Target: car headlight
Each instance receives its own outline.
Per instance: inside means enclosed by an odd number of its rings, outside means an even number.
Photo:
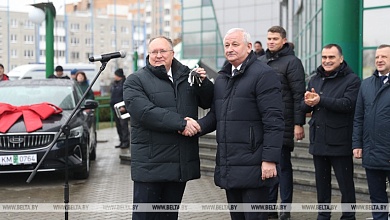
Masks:
[[[80,138],[82,136],[83,132],[83,126],[80,126],[76,127],[70,130],[69,138]],[[64,133],[63,132],[59,138],[59,140],[64,140],[66,137]]]

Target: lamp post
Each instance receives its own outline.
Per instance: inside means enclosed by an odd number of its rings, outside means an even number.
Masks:
[[[52,2],[48,2],[46,3],[41,3],[33,4],[31,5],[35,7],[39,10],[43,11],[45,15],[44,18],[45,18],[46,28],[46,78],[48,78],[54,71],[54,19],[56,15],[56,11],[54,6]],[[30,13],[29,16],[32,21],[37,24],[40,24],[43,20],[41,15],[38,14],[42,14],[36,10],[32,10],[36,12],[34,12]],[[34,17],[34,15],[38,15],[39,16]]]

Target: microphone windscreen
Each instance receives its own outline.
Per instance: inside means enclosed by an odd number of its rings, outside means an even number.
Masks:
[[[126,56],[126,52],[122,50],[120,50],[119,53],[121,54],[121,58],[125,58]]]

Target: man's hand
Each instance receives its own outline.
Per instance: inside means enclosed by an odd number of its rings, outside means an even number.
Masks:
[[[127,112],[126,108],[122,106],[122,107],[119,108],[120,112],[122,113],[126,113]]]
[[[307,90],[305,94],[304,95],[304,101],[306,105],[313,107],[319,103],[320,101],[320,97],[316,92],[314,88],[312,88],[310,92],[308,91]]]
[[[204,68],[199,67],[194,71],[198,73],[202,81],[207,77],[206,72],[204,69]]]
[[[269,162],[263,161],[261,166],[262,172],[262,180],[264,180],[268,178],[272,178],[277,176],[276,164],[273,162]]]
[[[200,125],[193,119],[189,117],[186,117],[185,119],[187,122],[186,126],[184,130],[185,131],[180,132],[179,130],[179,134],[180,133],[183,135],[191,137],[195,135],[199,132],[201,131]]]
[[[362,157],[362,149],[360,148],[355,148],[357,149],[353,149],[353,154],[356,159],[361,159]]]
[[[302,140],[305,136],[304,129],[303,127],[299,125],[295,125],[294,128],[294,136],[296,140]]]

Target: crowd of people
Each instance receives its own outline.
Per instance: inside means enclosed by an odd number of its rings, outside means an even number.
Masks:
[[[263,49],[260,41],[256,41],[252,47],[250,34],[245,29],[235,28],[228,30],[223,39],[224,54],[226,61],[214,82],[209,80],[202,66],[192,70],[175,58],[172,40],[164,36],[156,36],[149,41],[146,65],[126,78],[122,68],[114,72],[114,82],[111,88],[111,107],[124,100],[125,105],[120,111],[127,111],[132,119],[122,119],[115,115],[116,128],[121,142],[116,148],[131,148],[131,177],[134,182],[133,203],[171,203],[180,204],[188,181],[200,178],[199,137],[215,130],[217,145],[214,179],[216,185],[225,190],[228,203],[250,203],[287,204],[293,203],[293,169],[291,157],[295,142],[309,137],[309,152],[313,158],[318,203],[331,204],[331,170],[333,169],[341,195],[341,203],[356,204],[353,157],[362,160],[362,165],[365,169],[371,203],[388,203],[387,184],[390,179],[390,125],[390,84],[388,77],[390,70],[390,45],[383,44],[376,49],[375,62],[376,69],[372,76],[361,80],[344,58],[341,46],[334,43],[323,46],[321,53],[321,64],[317,67],[315,75],[305,82],[305,71],[301,61],[294,53],[294,44],[287,41],[286,30],[280,26],[272,26],[267,33],[267,50]],[[232,220],[251,219],[291,219],[291,209],[280,212],[229,212]],[[171,212],[133,212],[132,219],[178,219],[178,210]],[[88,87],[88,81],[84,72],[72,71],[72,79],[77,80],[84,92]],[[63,74],[62,66],[57,66],[51,78],[70,78]],[[387,219],[389,212],[372,212],[373,219]],[[331,211],[319,211],[316,219],[331,219]],[[343,211],[341,219],[355,219],[355,212]],[[210,109],[205,117],[198,118],[198,108]],[[0,81],[9,79],[4,73],[4,67],[0,63]],[[194,75],[199,78],[198,83],[189,82]],[[303,127],[308,122],[309,134],[305,134]],[[310,120],[306,123],[306,116],[310,114]]]
[[[181,203],[187,181],[200,178],[198,137],[216,130],[217,151],[214,178],[215,184],[225,190],[228,203],[277,203],[279,191],[281,204],[293,203],[293,173],[291,157],[295,141],[309,136],[309,152],[313,157],[318,203],[331,204],[331,171],[333,167],[341,194],[341,203],[356,203],[353,175],[353,157],[363,159],[363,166],[366,170],[371,202],[376,203],[387,203],[386,182],[390,177],[390,148],[385,148],[390,141],[388,134],[390,128],[387,124],[390,103],[386,95],[390,92],[389,81],[379,79],[390,74],[390,45],[381,45],[377,50],[375,65],[377,69],[372,76],[362,81],[348,65],[343,56],[342,48],[337,44],[324,45],[321,54],[321,64],[309,82],[305,82],[305,74],[301,60],[295,56],[293,43],[287,41],[285,28],[278,26],[268,28],[267,49],[262,49],[261,41],[256,41],[253,49],[249,32],[239,28],[233,28],[226,33],[223,40],[226,61],[213,85],[207,77],[204,69],[200,67],[194,70],[201,80],[201,84],[192,84],[187,80],[192,73],[189,68],[174,58],[172,39],[162,36],[152,38],[149,43],[145,67],[128,76],[123,85],[123,99],[127,110],[131,116],[131,175],[134,182],[133,203]],[[230,212],[231,219],[291,219],[291,209],[280,213],[256,212]],[[177,219],[179,213],[175,212],[133,212],[133,219]],[[316,219],[330,219],[330,211],[319,211]],[[355,212],[344,211],[340,219],[355,219]],[[198,107],[210,109],[205,117],[198,119]],[[304,128],[307,114],[312,115],[308,122],[310,133],[305,135]],[[386,212],[373,212],[374,219],[385,219]]]

